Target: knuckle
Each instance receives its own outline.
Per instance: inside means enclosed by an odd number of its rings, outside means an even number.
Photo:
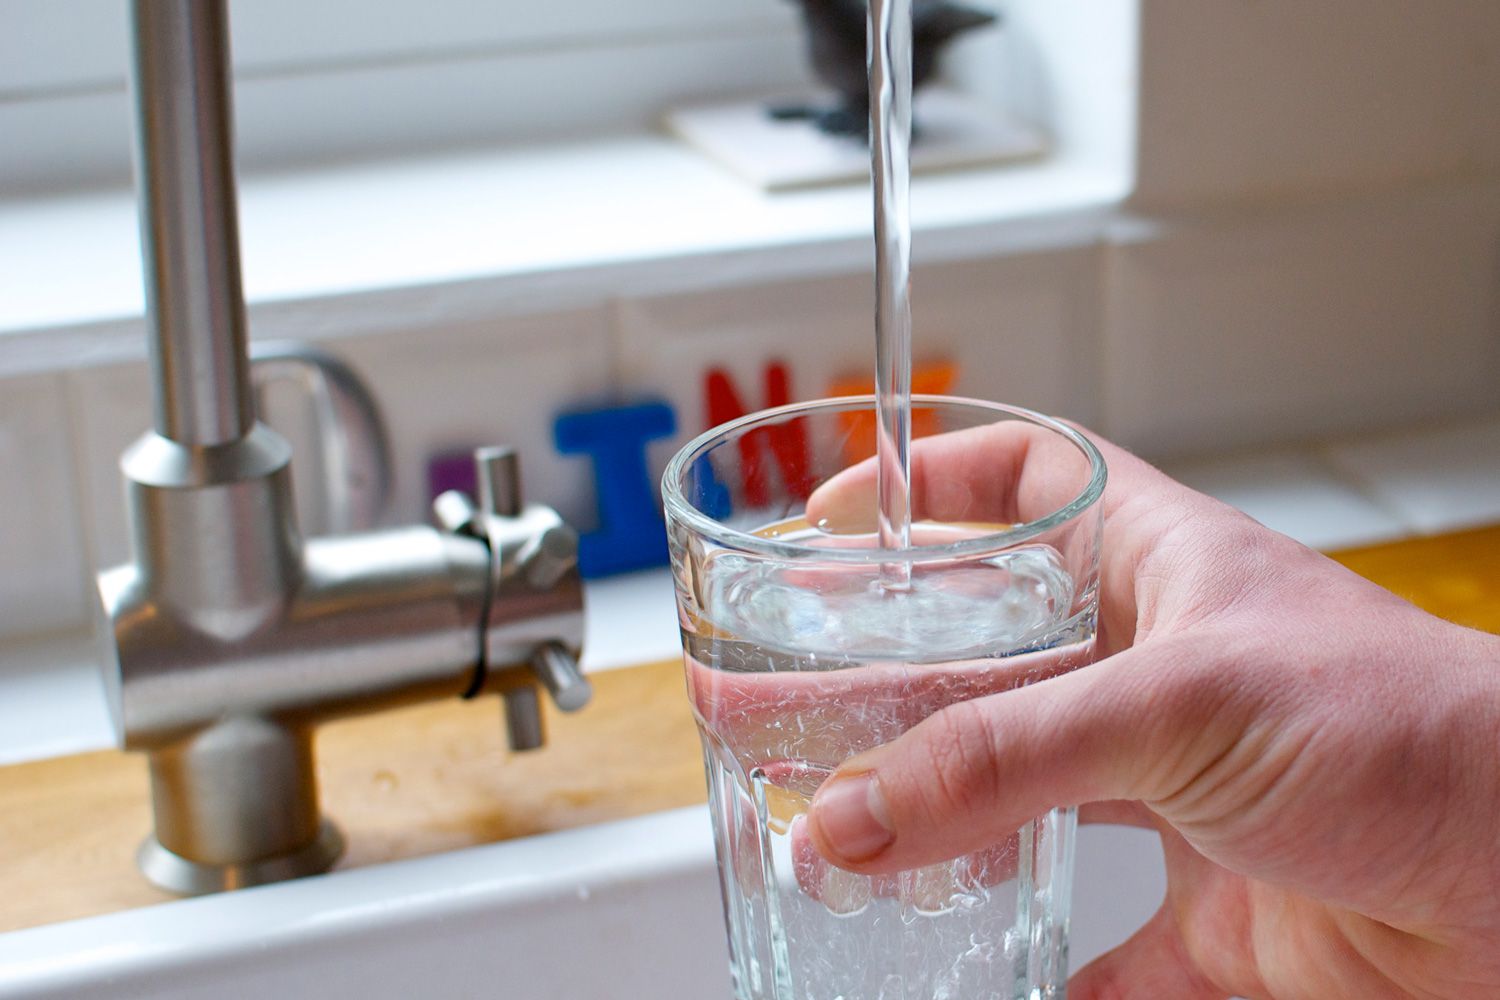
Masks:
[[[1237,758],[1236,750],[1244,743],[1255,699],[1223,659],[1201,655],[1180,660],[1171,671],[1160,671],[1149,684],[1148,699],[1150,714],[1158,720],[1156,745],[1144,757],[1151,762],[1140,776],[1139,797],[1169,807],[1192,797],[1208,777]]]
[[[913,787],[917,792],[917,819],[924,823],[947,823],[971,817],[980,812],[991,796],[998,764],[997,750],[990,722],[979,701],[956,703],[934,714],[920,726],[923,749],[921,771],[913,775]]]

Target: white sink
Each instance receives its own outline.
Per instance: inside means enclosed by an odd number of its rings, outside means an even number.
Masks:
[[[729,1000],[727,961],[707,808],[697,807],[608,824],[0,935],[0,997],[60,1000],[267,1000]],[[0,705],[0,762],[104,746],[111,740],[97,668],[86,660],[92,644],[81,639],[74,648],[39,647],[26,657],[8,656],[32,683]],[[1119,827],[1081,830],[1072,940],[1076,966],[1124,939],[1155,910],[1164,893],[1160,853],[1154,835]],[[660,571],[590,584],[590,622],[594,669],[678,655],[670,575]]]
[[[697,807],[575,830],[0,935],[0,997],[107,1000],[265,1000],[414,1000],[728,1000],[727,963],[707,809]],[[1160,852],[1153,834],[1119,828],[1090,828],[1081,832],[1072,944],[1077,965],[1125,938],[1156,909],[1163,893]]]

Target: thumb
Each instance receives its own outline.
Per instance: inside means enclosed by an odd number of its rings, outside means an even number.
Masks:
[[[970,853],[999,842],[1049,808],[1113,799],[1159,802],[1181,791],[1232,748],[1252,722],[1257,708],[1253,694],[1202,654],[1216,644],[1180,636],[1143,644],[1088,667],[1023,687],[948,706],[892,742],[847,760],[817,791],[809,813],[809,832],[817,850],[840,867],[870,873],[909,869]]]

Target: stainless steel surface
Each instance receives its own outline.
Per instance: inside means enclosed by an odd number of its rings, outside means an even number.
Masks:
[[[482,504],[451,495],[436,506],[441,528],[413,526],[303,540],[293,508],[289,445],[252,416],[235,238],[223,0],[139,0],[134,4],[143,240],[150,288],[158,425],[122,456],[131,522],[132,561],[99,574],[111,707],[122,746],[149,754],[155,831],[139,854],[142,869],[157,885],[186,894],[238,887],[326,870],[340,853],[338,833],[319,808],[311,737],[319,721],[423,700],[491,692],[503,694],[514,747],[532,749],[543,741],[537,690],[543,684],[567,711],[585,703],[589,689],[575,668],[582,632],[582,592],[576,568],[577,537],[550,508],[521,503],[518,461],[510,449],[482,449],[476,458]],[[357,453],[378,450],[378,414],[353,372],[322,353],[294,347],[273,352],[273,361],[317,374],[330,426],[324,452],[352,480]]]
[[[241,289],[230,99],[230,57],[225,4],[200,0],[132,0],[133,47],[130,73],[135,113],[136,183],[140,212],[148,325],[152,332],[150,358],[156,387],[155,427],[161,435],[185,443],[205,446],[226,443],[245,435],[253,420],[246,354],[246,321]]]
[[[481,668],[479,625],[485,612],[489,554],[481,542],[417,526],[368,534],[311,540],[289,580],[241,595],[246,602],[237,608],[229,599],[187,607],[164,593],[173,578],[151,575],[152,555],[104,574],[102,589],[110,608],[139,608],[138,615],[115,617],[114,635],[121,663],[123,688],[116,712],[127,748],[157,750],[230,716],[247,713],[273,718],[338,717],[429,698],[461,695],[472,687]],[[199,549],[191,537],[174,545],[179,552]]]
[[[543,722],[533,687],[515,682],[517,673],[542,683],[562,711],[573,711],[587,702],[592,690],[576,668],[583,630],[581,581],[577,571],[578,535],[550,508],[521,502],[519,458],[512,448],[477,448],[474,458],[479,504],[466,507],[459,501],[439,499],[434,512],[444,520],[464,524],[467,531],[486,540],[494,556],[491,566],[490,599],[484,626],[484,655],[488,679],[502,691],[511,746],[516,751],[538,748],[544,741]]]
[[[545,737],[538,696],[535,688],[527,686],[507,690],[503,696],[505,725],[510,749],[518,753],[539,748],[544,745]]]
[[[392,475],[388,434],[378,406],[360,378],[339,358],[301,342],[258,342],[251,346],[251,377],[258,412],[264,420],[269,388],[278,381],[297,385],[311,405],[317,448],[311,468],[313,476],[301,475],[304,490],[309,477],[321,485],[321,501],[315,508],[313,532],[342,534],[373,529],[384,521],[391,495]]]
[[[344,847],[343,835],[330,823],[324,820],[316,838],[297,853],[259,861],[221,865],[195,862],[173,853],[151,837],[137,851],[137,865],[154,884],[180,895],[197,895],[270,883],[328,870],[341,855]]]
[[[515,516],[521,512],[521,485],[518,456],[512,447],[485,447],[475,451],[475,461],[478,484],[478,502],[481,509],[498,516]]]
[[[591,685],[583,675],[574,654],[556,642],[540,645],[533,656],[532,665],[533,669],[553,698],[559,709],[565,712],[577,711],[587,705],[592,695]]]
[[[551,526],[531,540],[520,555],[527,581],[534,589],[545,590],[552,587],[576,566],[578,555],[578,537],[575,531],[566,524],[560,522]]]
[[[582,591],[577,569],[578,535],[549,507],[521,503],[519,459],[511,449],[483,448],[475,452],[476,475],[480,496],[470,529],[486,539],[494,556],[491,566],[491,599],[485,626],[485,661],[491,674],[504,670],[525,670],[542,680],[551,667],[538,667],[537,652],[551,646],[576,660],[582,637]]]
[[[478,511],[476,504],[468,495],[456,490],[448,490],[435,498],[432,505],[433,518],[438,527],[449,532],[467,534],[473,533]]]

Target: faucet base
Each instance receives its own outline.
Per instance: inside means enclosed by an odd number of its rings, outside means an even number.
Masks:
[[[154,834],[146,839],[137,852],[137,865],[151,882],[161,888],[178,895],[200,895],[280,881],[324,872],[330,869],[344,851],[344,840],[337,828],[326,818],[320,821],[318,836],[312,843],[292,853],[243,864],[217,864],[192,861],[163,847]]]

